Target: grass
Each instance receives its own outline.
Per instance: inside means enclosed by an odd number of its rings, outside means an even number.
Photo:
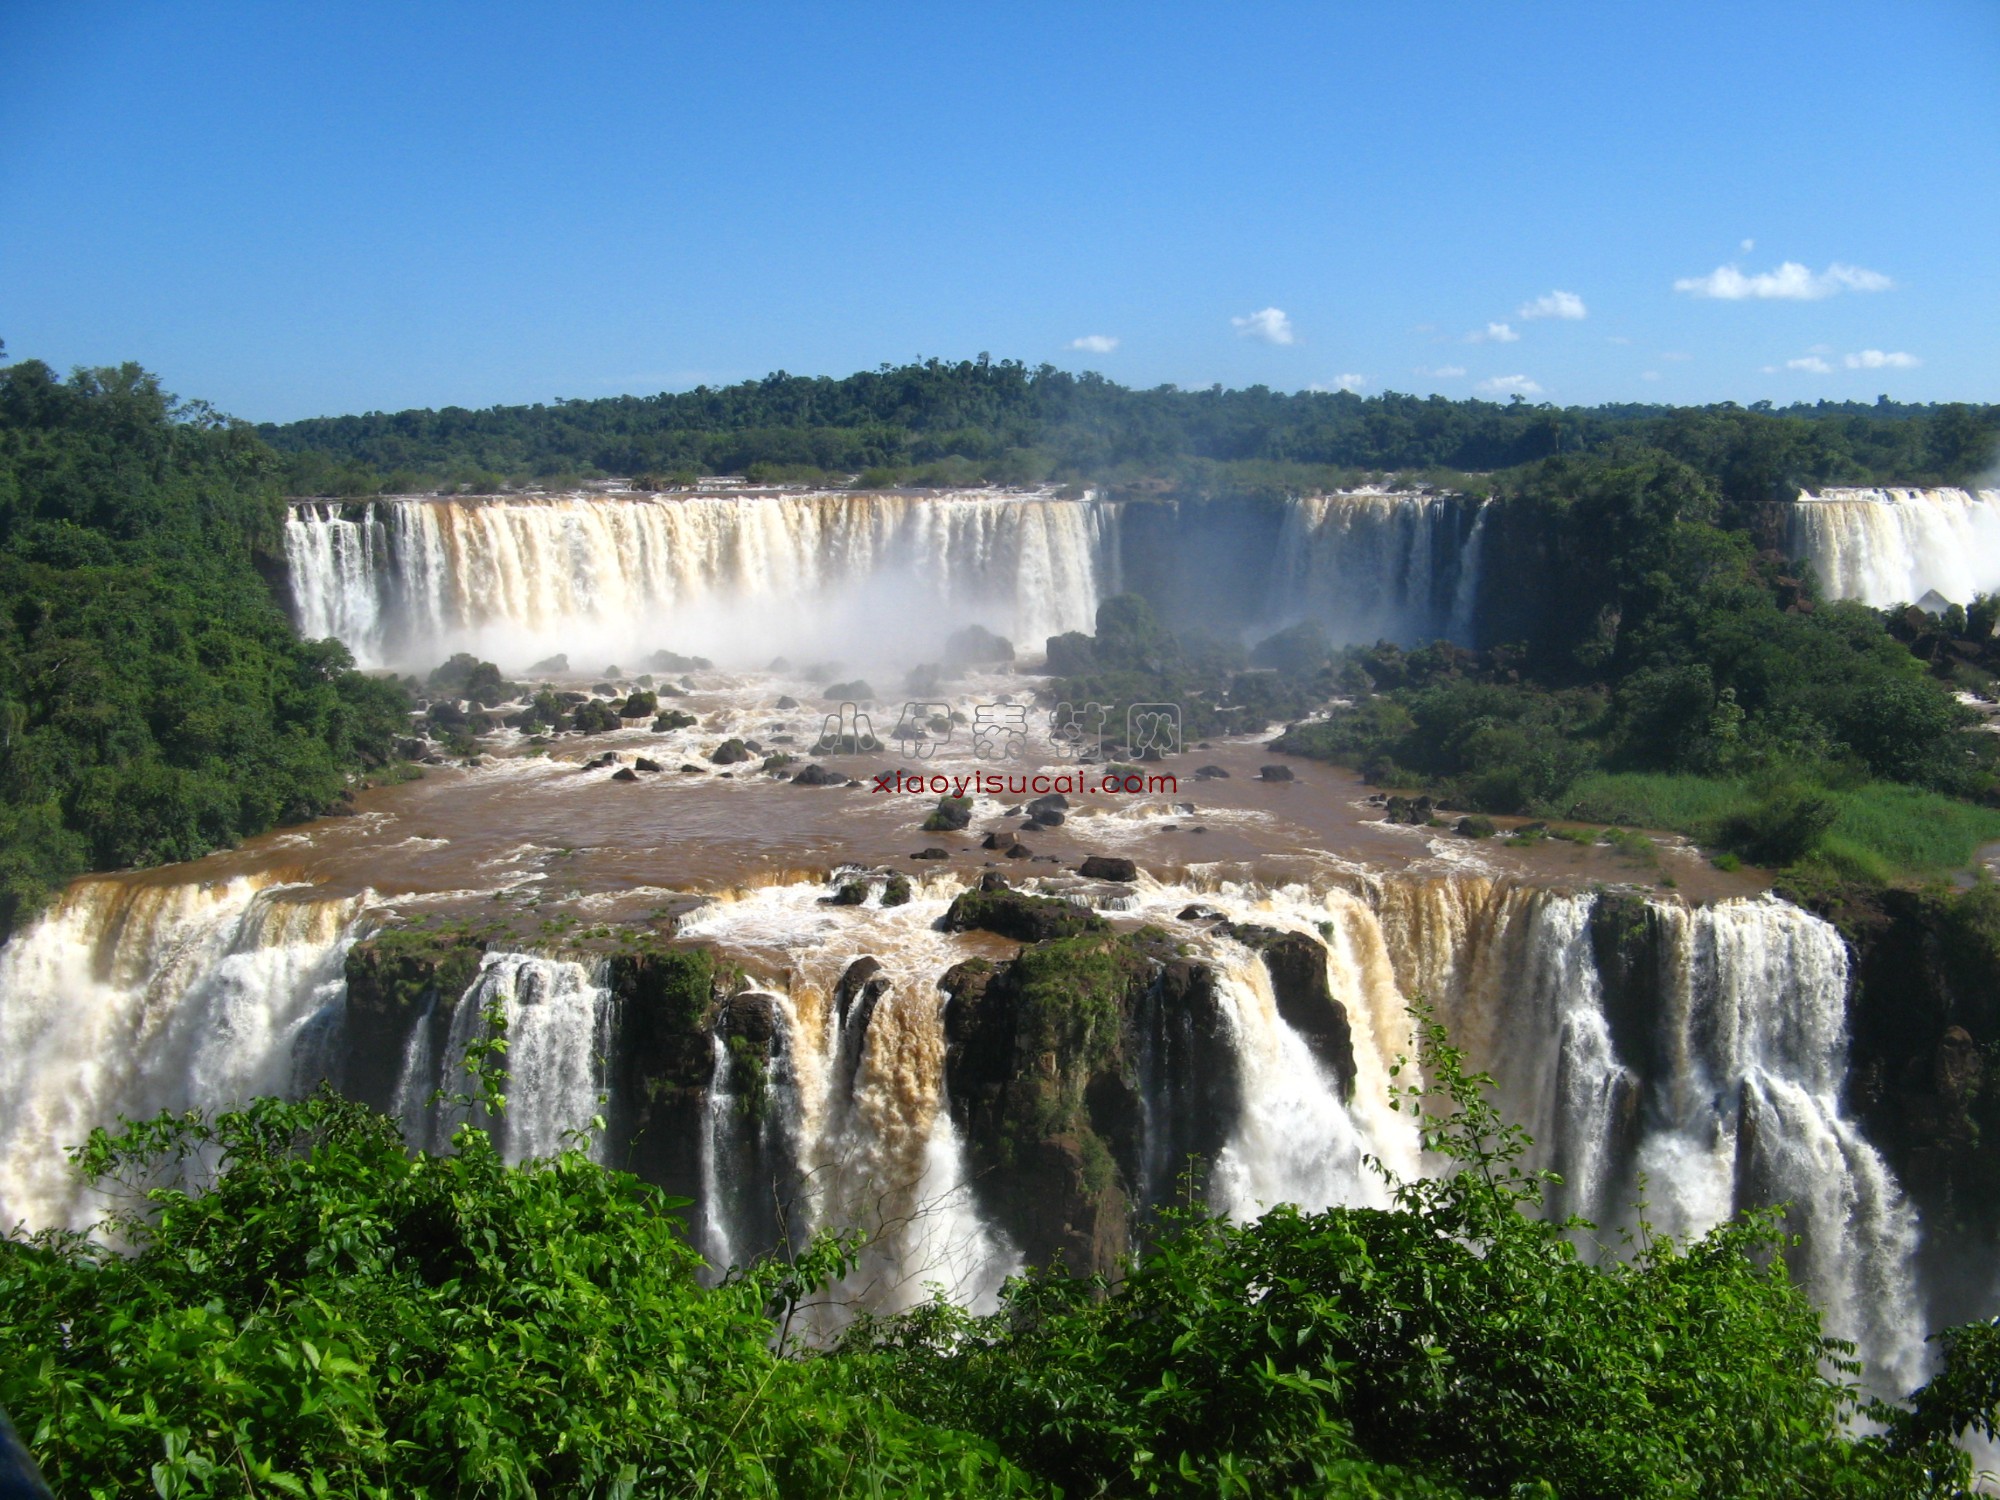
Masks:
[[[1938,876],[1968,867],[1980,845],[2000,839],[2000,810],[1978,806],[1925,790],[1891,783],[1876,782],[1824,793],[1839,809],[1831,826],[1801,862],[1843,877],[1880,882]],[[1747,782],[1682,774],[1606,773],[1584,777],[1562,796],[1563,807],[1549,809],[1550,815],[1681,832],[1701,842],[1712,842],[1724,821],[1745,815],[1759,803],[1759,791]]]

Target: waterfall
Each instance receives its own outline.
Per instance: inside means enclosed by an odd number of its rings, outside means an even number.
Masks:
[[[1886,1389],[1901,1394],[1922,1380],[1921,1316],[1911,1272],[1916,1222],[1882,1159],[1842,1111],[1839,1098],[1846,1062],[1847,953],[1837,933],[1824,922],[1775,898],[1690,909],[1663,903],[1653,913],[1665,928],[1663,1001],[1658,1038],[1664,1068],[1647,1082],[1636,1167],[1647,1179],[1653,1220],[1679,1237],[1700,1233],[1735,1210],[1782,1202],[1789,1205],[1788,1227],[1802,1235],[1801,1278],[1822,1304],[1831,1333],[1854,1341]]]
[[[290,1093],[314,1079],[299,1077],[298,1046],[339,1009],[344,995],[342,960],[366,898],[327,899],[268,879],[240,878],[216,883],[157,884],[105,879],[74,883],[50,911],[0,949],[0,1224],[81,1226],[101,1207],[71,1174],[65,1153],[96,1127],[171,1110],[226,1108],[258,1095]]]
[[[721,495],[579,495],[380,500],[353,508],[312,502],[292,506],[284,533],[296,616],[302,634],[340,637],[363,665],[428,666],[453,650],[470,649],[515,671],[558,649],[586,660],[638,662],[663,645],[760,663],[774,651],[812,648],[879,660],[907,620],[949,627],[977,620],[1031,648],[1049,634],[1092,627],[1097,599],[1116,577],[1116,506],[1038,494],[825,492]],[[936,651],[927,634],[913,654]]]
[[[399,1113],[422,1120],[422,1129],[411,1133],[412,1142],[435,1152],[449,1149],[451,1136],[469,1113],[449,1097],[473,1092],[473,1081],[464,1070],[469,1047],[485,1032],[486,1011],[495,1007],[506,1024],[507,1051],[496,1060],[507,1069],[506,1109],[500,1120],[479,1119],[494,1134],[508,1163],[560,1154],[597,1114],[610,1040],[610,999],[600,965],[519,952],[486,953],[477,976],[453,1006],[443,1056],[433,1065],[425,1023],[415,1029],[396,1093]],[[601,1145],[601,1131],[590,1138],[593,1156]],[[432,1104],[430,1094],[441,1089],[447,1097]]]
[[[1595,1220],[1607,1245],[1643,1213],[1660,1231],[1689,1240],[1746,1208],[1787,1203],[1795,1272],[1823,1307],[1830,1331],[1857,1343],[1879,1389],[1911,1389],[1924,1373],[1913,1216],[1883,1160],[1845,1113],[1847,950],[1828,924],[1773,897],[1696,907],[1644,892],[1568,892],[1469,875],[1349,876],[1310,886],[1139,884],[1119,898],[1133,918],[1177,928],[1213,984],[1209,1050],[1134,1057],[1135,1076],[1166,1092],[1142,1102],[1141,1193],[1172,1194],[1174,1109],[1211,1115],[1215,1205],[1243,1217],[1274,1203],[1382,1205],[1388,1197],[1380,1166],[1404,1178],[1426,1169],[1409,1115],[1387,1109],[1390,1066],[1411,1050],[1406,1003],[1426,995],[1473,1066],[1500,1078],[1500,1107],[1536,1138],[1533,1164],[1560,1174],[1549,1208]],[[681,937],[713,944],[772,977],[729,998],[716,1021],[700,1122],[702,1248],[719,1266],[824,1228],[862,1232],[866,1248],[835,1298],[886,1310],[912,1305],[935,1283],[963,1302],[987,1308],[1020,1256],[982,1212],[946,1091],[943,975],[968,949],[936,923],[960,884],[948,874],[929,879],[906,906],[831,909],[819,884],[769,884],[721,896],[683,920]],[[97,1210],[63,1156],[94,1127],[167,1109],[216,1108],[337,1076],[345,1006],[342,961],[372,898],[329,898],[270,877],[194,883],[115,877],[82,881],[0,952],[0,1219],[34,1226],[89,1223]],[[433,1096],[469,1091],[462,1062],[493,1007],[507,1020],[508,1112],[492,1127],[507,1161],[558,1153],[598,1112],[615,1032],[606,964],[496,950],[461,995],[437,997],[407,1035],[392,1103],[413,1145],[445,1150],[465,1110]],[[1266,959],[1229,932],[1176,916],[1197,894],[1240,922],[1323,944],[1325,993],[1346,1017],[1354,1086],[1346,1095],[1319,1037],[1294,1030]],[[1287,984],[1302,983],[1293,940]]]
[[[1370,643],[1384,638],[1411,645],[1443,637],[1471,645],[1476,633],[1480,559],[1485,535],[1485,507],[1459,496],[1417,491],[1356,491],[1295,497],[1287,503],[1270,584],[1273,617],[1316,620],[1327,628],[1337,643]]]
[[[1859,599],[1876,607],[1917,600],[1933,590],[1948,600],[1969,604],[1976,594],[2000,589],[2000,489],[1856,489],[1801,493],[1794,503],[1781,507],[1788,556],[1807,560],[1827,597]]]

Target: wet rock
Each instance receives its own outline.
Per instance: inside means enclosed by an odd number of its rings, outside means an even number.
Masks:
[[[842,773],[831,770],[815,763],[807,765],[791,777],[791,784],[812,787],[837,786],[846,784],[848,778]]]
[[[639,778],[637,772],[631,767],[622,767],[615,771],[610,779],[625,782],[636,782]]]
[[[571,668],[567,654],[559,653],[532,664],[527,670],[530,675],[543,675],[567,673]]]
[[[1031,817],[1038,817],[1048,811],[1064,812],[1069,808],[1070,804],[1066,796],[1060,793],[1052,793],[1036,797],[1024,804],[1027,814]]]
[[[1346,1010],[1331,994],[1326,971],[1327,949],[1314,937],[1259,925],[1233,923],[1218,929],[1258,953],[1270,977],[1279,1015],[1299,1034],[1336,1080],[1342,1099],[1351,1098],[1356,1074],[1350,1026]]]
[[[834,906],[857,907],[865,905],[869,889],[864,881],[850,880],[842,883],[834,894],[819,898],[820,903]]]
[[[941,860],[950,858],[949,851],[942,848],[931,846],[912,854],[910,858],[920,860]]]
[[[1027,845],[1017,842],[1006,850],[1006,857],[1012,859],[1027,859],[1033,857],[1033,852]]]
[[[908,903],[912,895],[912,886],[907,876],[900,874],[894,874],[886,881],[880,901],[880,905],[885,908],[897,907]]]
[[[954,797],[947,794],[939,799],[936,809],[927,817],[922,825],[922,831],[961,831],[968,827],[972,817],[972,800],[968,797]]]
[[[1024,827],[1033,828],[1051,828],[1061,826],[1066,820],[1066,814],[1060,810],[1051,808],[1038,811],[1025,821]]]
[[[988,833],[981,839],[980,848],[990,850],[1004,850],[1013,846],[1016,841],[1012,834],[1003,830]]]
[[[749,1043],[754,1049],[768,1057],[774,1051],[784,1027],[780,1001],[771,994],[752,991],[732,996],[723,1007],[717,1028],[724,1037]]]
[[[864,1018],[883,994],[887,992],[889,984],[879,960],[870,955],[854,959],[835,986],[833,999],[842,1025],[847,1026],[859,1007]]]
[[[1093,855],[1085,858],[1078,868],[1080,874],[1087,878],[1129,883],[1137,880],[1139,872],[1135,862],[1127,858]]]
[[[707,775],[706,768],[690,763],[683,763],[678,769],[682,774]]]
[[[1454,831],[1461,836],[1477,839],[1491,839],[1496,833],[1496,826],[1490,818],[1477,815],[1469,815],[1458,818]]]
[[[634,769],[639,772],[654,773],[661,773],[663,768],[660,764],[646,757],[636,757],[634,763]]]
[[[876,695],[871,685],[861,678],[829,684],[824,689],[821,696],[828,701],[835,702],[851,701],[859,703],[873,701]]]
[[[709,754],[709,759],[713,764],[728,765],[749,761],[752,757],[752,753],[740,739],[732,738],[725,741]]]
[[[1177,913],[1177,919],[1183,921],[1211,921],[1224,919],[1225,914],[1214,908],[1205,904],[1195,903],[1185,907]]]
[[[1014,661],[1015,650],[1011,642],[977,624],[972,624],[952,634],[945,642],[944,657],[946,665],[955,667],[1004,664]]]
[[[1258,779],[1268,782],[1290,782],[1296,779],[1291,767],[1276,764],[1261,766]]]
[[[1393,824],[1424,826],[1429,824],[1435,813],[1434,801],[1428,796],[1422,795],[1413,798],[1393,795],[1386,800],[1384,821]]]
[[[800,701],[788,695],[781,695],[776,701],[775,707],[780,710],[794,710],[801,707]]]
[[[665,733],[695,726],[698,721],[694,715],[679,711],[669,710],[658,715],[650,726],[653,733]]]
[[[944,931],[984,930],[1025,943],[1037,943],[1053,939],[1110,930],[1102,918],[1068,901],[1011,890],[1002,885],[967,892],[954,899],[943,920]]]

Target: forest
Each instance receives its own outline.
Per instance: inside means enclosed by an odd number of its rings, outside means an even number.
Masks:
[[[1589,407],[1313,391],[1129,389],[1098,376],[984,357],[966,361],[927,360],[838,378],[776,374],[723,388],[476,410],[453,408],[319,418],[258,429],[283,456],[288,490],[334,496],[458,487],[478,491],[615,476],[661,487],[707,474],[863,486],[1086,482],[1195,496],[1314,486],[1369,472],[1483,474],[1566,454],[1600,451],[1619,439],[1651,444],[1710,476],[1733,507],[1789,497],[1804,483],[1956,483],[1986,469],[2000,441],[2000,406],[1837,403],[1687,407],[1629,404]]]
[[[39,907],[62,882],[86,871],[187,860],[282,822],[315,816],[340,802],[355,774],[385,764],[408,720],[401,687],[351,671],[350,655],[335,641],[300,641],[273,587],[284,508],[279,463],[254,432],[198,403],[177,402],[137,366],[78,371],[65,380],[35,360],[0,369],[0,938]]]

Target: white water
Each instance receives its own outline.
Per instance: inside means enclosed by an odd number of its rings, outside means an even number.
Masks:
[[[1468,645],[1474,636],[1486,507],[1457,496],[1411,491],[1358,491],[1297,497],[1289,501],[1274,561],[1270,605],[1276,618],[1317,620],[1340,643],[1372,643],[1381,638],[1412,644],[1443,637]]]
[[[1917,600],[1932,589],[1948,600],[1968,605],[1976,594],[2000,590],[2000,489],[1833,489],[1803,494],[1785,510],[1787,555],[1808,560],[1828,597],[1859,599],[1876,607]]]
[[[1276,1202],[1382,1204],[1387,1188],[1367,1156],[1405,1177],[1423,1169],[1408,1116],[1387,1110],[1388,1066],[1410,1048],[1406,1001],[1426,993],[1474,1063],[1501,1076],[1503,1107],[1539,1140],[1539,1161],[1564,1175],[1558,1206],[1621,1227],[1643,1174],[1650,1222],[1680,1239],[1698,1235],[1746,1207],[1784,1201],[1805,1244],[1796,1264],[1836,1334],[1857,1341],[1881,1389],[1906,1390],[1922,1379],[1921,1311],[1910,1271],[1917,1227],[1886,1166],[1841,1110],[1848,960],[1837,933],[1810,914],[1768,898],[1700,908],[1646,901],[1660,972],[1643,978],[1645,1038],[1618,1035],[1591,947],[1593,898],[1466,877],[1356,879],[1323,889],[1141,884],[1120,901],[1132,917],[1169,926],[1213,966],[1245,1101],[1212,1175],[1218,1206],[1244,1216]],[[248,880],[168,885],[86,880],[0,952],[0,1219],[37,1225],[86,1223],[98,1208],[69,1173],[62,1150],[121,1115],[224,1106],[259,1093],[296,1091],[337,1066],[321,1052],[341,1003],[341,959],[366,902]],[[683,931],[761,969],[787,1034],[770,1086],[801,1179],[796,1226],[854,1228],[869,1236],[860,1266],[836,1297],[884,1309],[911,1305],[930,1284],[985,1307],[1019,1258],[975,1203],[945,1091],[942,976],[968,942],[932,927],[959,886],[942,874],[902,908],[829,909],[817,884],[774,885],[720,898],[694,915]],[[430,1018],[414,1028],[396,1104],[414,1142],[443,1150],[458,1112],[428,1103],[435,1088],[464,1089],[461,1061],[488,1005],[508,1019],[509,1110],[499,1133],[508,1160],[555,1153],[600,1110],[612,1004],[598,967],[538,954],[493,952],[450,1012],[434,1056]],[[1350,1101],[1278,1011],[1264,964],[1240,945],[1176,914],[1189,899],[1213,903],[1233,918],[1311,934],[1326,942],[1328,988],[1349,1017],[1357,1079]],[[721,1261],[765,1248],[732,1219],[724,1182],[732,1102],[717,1091],[707,1125],[704,1248]],[[830,998],[843,971],[862,952],[881,959],[886,991],[842,1020]]]
[[[363,665],[429,666],[454,650],[472,650],[516,673],[555,651],[570,654],[581,672],[620,662],[633,671],[657,648],[759,666],[774,653],[811,651],[863,661],[934,659],[945,632],[976,620],[1034,653],[1050,633],[1092,628],[1098,596],[1117,588],[1116,506],[992,491],[930,495],[825,492],[721,495],[583,495],[388,499],[355,507],[321,501],[293,505],[286,527],[286,549],[299,628],[306,637],[339,637]],[[924,622],[920,640],[901,641],[912,620]]]
[[[296,1076],[294,1058],[317,1018],[341,1003],[342,959],[363,900],[314,900],[297,888],[240,878],[223,883],[133,886],[110,879],[73,884],[56,907],[0,949],[0,1224],[83,1226],[104,1207],[75,1177],[64,1154],[97,1127],[170,1109],[225,1108],[259,1095],[290,1093],[317,1080]]]
[[[432,1091],[467,1095],[476,1089],[464,1066],[470,1044],[487,1033],[485,1018],[490,1008],[505,1021],[506,1051],[489,1060],[507,1069],[506,1108],[499,1122],[485,1121],[495,1132],[508,1163],[555,1155],[567,1148],[599,1112],[604,1064],[610,1048],[610,997],[598,966],[515,951],[485,954],[479,972],[452,1009],[441,1067],[433,1067],[427,1048],[414,1043],[396,1093],[400,1113],[419,1105],[426,1127],[411,1138],[434,1153],[449,1149],[451,1135],[469,1112],[447,1102],[429,1103]],[[591,1135],[593,1155],[601,1141],[601,1132]]]

